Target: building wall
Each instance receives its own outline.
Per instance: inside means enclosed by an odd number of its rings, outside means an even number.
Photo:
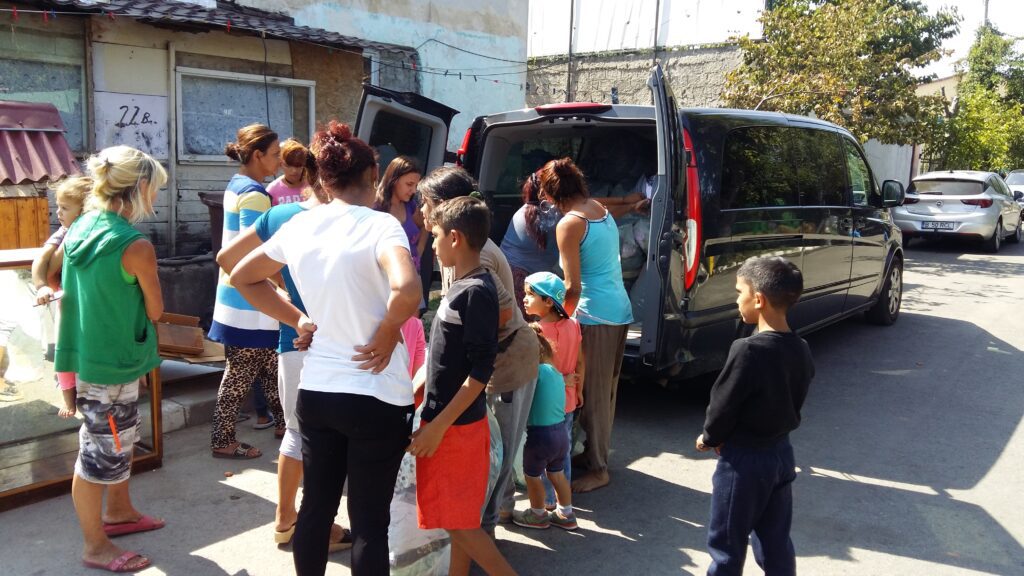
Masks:
[[[454,151],[475,116],[520,108],[524,105],[528,0],[478,0],[474,2],[459,0],[355,0],[345,3],[323,0],[241,0],[237,3],[256,8],[287,13],[300,25],[312,26],[367,40],[409,46],[417,50],[417,58],[404,63],[410,69],[415,64],[418,68],[419,93],[461,111],[454,119],[449,137],[449,149]],[[403,72],[402,62],[386,59],[381,71],[382,84],[388,87],[388,75]],[[491,57],[487,58],[444,46],[434,40]],[[424,67],[441,72],[436,74],[425,71]],[[503,76],[479,76],[497,73]]]
[[[640,50],[668,46],[700,45],[726,42],[733,37],[747,35],[756,38],[761,36],[761,26],[758,19],[765,5],[765,0],[547,0],[531,2],[529,13],[529,38],[528,47],[530,58],[565,54],[569,49],[571,16],[573,53],[588,53],[618,50]]]
[[[573,101],[612,102],[612,89],[617,89],[618,103],[649,105],[652,101],[647,82],[655,56],[651,50],[574,55],[572,78]],[[742,53],[734,43],[714,46],[671,49],[659,52],[658,56],[680,105],[687,107],[716,107],[722,105],[720,97],[727,73],[741,64]],[[532,59],[528,79],[527,106],[535,106],[566,101],[568,59],[566,55]]]
[[[163,108],[162,114],[153,116],[163,127],[150,126],[144,140],[135,142],[165,162],[176,157],[175,143],[170,140],[175,119],[174,87],[169,48],[173,42],[176,66],[252,74],[263,74],[316,81],[314,121],[321,124],[333,118],[354,123],[364,72],[363,58],[356,49],[343,51],[277,40],[266,40],[266,61],[262,39],[216,31],[201,33],[177,32],[153,27],[124,18],[114,20],[91,18],[92,86],[92,118],[110,117],[110,111],[102,108],[124,103]],[[173,191],[161,190],[155,206],[156,214],[140,225],[153,241],[160,256],[197,254],[209,250],[211,234],[208,208],[200,199],[200,192],[221,192],[238,167],[225,157],[214,161],[175,161]],[[305,110],[297,109],[294,116],[296,124],[306,125],[309,117]],[[93,136],[101,141],[105,137],[98,133]],[[172,247],[172,219],[175,245]]]

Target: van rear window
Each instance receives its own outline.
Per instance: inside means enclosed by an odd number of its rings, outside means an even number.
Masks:
[[[831,132],[805,128],[762,126],[735,129],[727,137],[723,161],[721,209],[742,209],[787,206],[845,206],[846,177],[842,152],[836,135]]]
[[[977,195],[982,193],[984,188],[981,182],[958,180],[919,180],[911,183],[908,192],[912,193],[928,195],[949,195],[953,196],[966,195]]]

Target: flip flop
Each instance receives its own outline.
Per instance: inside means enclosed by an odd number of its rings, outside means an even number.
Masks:
[[[146,558],[137,553],[128,551],[106,564],[84,560],[83,565],[89,568],[104,570],[115,573],[131,573],[148,568],[151,564],[148,558]],[[128,562],[136,558],[141,558],[145,561],[140,565],[132,567],[127,567]]]
[[[133,522],[115,523],[104,523],[103,526],[104,531],[108,537],[114,537],[160,529],[165,526],[165,522],[147,515],[143,515],[139,520]]]
[[[281,545],[287,545],[292,539],[294,535],[295,529],[295,523],[291,527],[284,531],[274,531],[274,540],[276,544]]]
[[[274,438],[279,440],[284,438],[285,434],[285,428],[279,428],[274,430]]]
[[[332,553],[349,549],[353,547],[353,541],[350,530],[346,529],[343,529],[343,536],[341,540],[337,542],[330,542],[329,545],[328,552]]]
[[[211,451],[214,458],[231,459],[245,460],[259,458],[263,453],[258,453],[255,455],[249,455],[249,450],[254,449],[254,447],[246,443],[239,442],[233,452],[229,453],[224,453],[215,451]]]
[[[235,422],[240,423],[249,420],[251,417],[248,413],[240,412],[236,418]]]

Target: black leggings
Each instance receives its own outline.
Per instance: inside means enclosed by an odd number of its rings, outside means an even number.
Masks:
[[[371,396],[299,390],[296,409],[301,431],[304,475],[303,497],[298,516],[293,548],[297,576],[324,575],[326,568],[331,525],[334,521],[346,480],[348,484],[348,510],[353,540],[351,567],[353,576],[387,576],[389,572],[388,547],[388,528],[390,521],[390,505],[399,468],[409,440],[414,406],[393,406]]]

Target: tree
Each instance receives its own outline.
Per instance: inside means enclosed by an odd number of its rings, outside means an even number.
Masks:
[[[763,40],[744,37],[738,40],[744,54],[743,63],[728,76],[723,96],[727,105],[742,108],[755,108],[815,116],[844,126],[863,142],[873,138],[886,143],[906,144],[917,143],[934,131],[942,115],[943,101],[939,96],[917,96],[915,90],[920,81],[913,72],[944,56],[941,43],[957,33],[959,17],[954,10],[930,14],[921,2],[914,0],[777,0],[762,16]]]
[[[960,78],[957,103],[946,116],[943,129],[934,134],[928,142],[928,148],[933,151],[930,155],[940,169],[974,169],[995,171],[1024,168],[1024,60],[1014,47],[1015,41],[1005,37],[989,24],[979,29],[966,61],[957,68]]]

